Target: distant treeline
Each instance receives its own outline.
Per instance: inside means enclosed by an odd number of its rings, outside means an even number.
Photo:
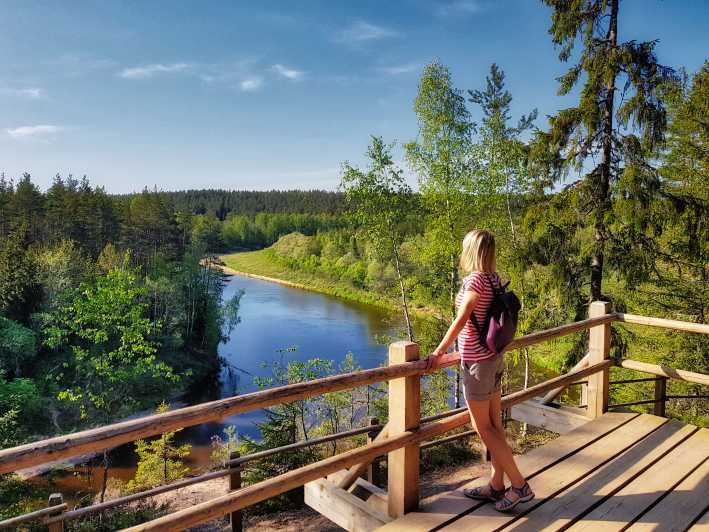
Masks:
[[[211,214],[223,221],[230,214],[236,214],[252,216],[258,213],[304,213],[337,214],[344,210],[344,198],[342,193],[319,190],[273,190],[269,191],[223,190],[187,190],[185,191],[167,192],[163,193],[172,198],[175,208],[179,211],[184,211],[193,214]]]

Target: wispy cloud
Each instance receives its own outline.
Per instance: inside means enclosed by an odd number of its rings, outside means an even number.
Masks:
[[[125,68],[118,73],[119,77],[127,79],[148,79],[160,74],[177,73],[183,72],[189,69],[190,65],[188,63],[180,62],[181,63],[164,64],[158,63],[135,67]]]
[[[245,92],[253,92],[258,90],[262,87],[263,83],[262,79],[254,76],[254,77],[247,78],[241,81],[239,85],[241,90]]]
[[[33,126],[23,126],[11,129],[6,129],[6,131],[12,138],[17,140],[39,138],[46,138],[56,134],[66,129],[65,127],[54,125],[35,125]]]
[[[289,80],[296,81],[303,79],[305,72],[290,68],[287,67],[281,64],[274,64],[271,68],[272,72],[281,77]]]
[[[479,0],[453,0],[455,1],[441,2],[435,6],[435,14],[440,17],[463,16],[476,14],[483,10],[483,6]]]
[[[399,32],[393,29],[373,24],[361,20],[354,23],[349,27],[343,30],[339,33],[336,40],[340,42],[352,44],[362,44],[368,42],[399,36]]]
[[[395,65],[380,67],[377,69],[385,74],[392,75],[399,75],[413,72],[419,70],[420,65],[416,63],[406,63],[408,64]]]
[[[31,87],[29,88],[16,89],[12,88],[0,88],[0,94],[9,94],[15,96],[32,100],[38,100],[46,97],[46,92],[43,88]]]

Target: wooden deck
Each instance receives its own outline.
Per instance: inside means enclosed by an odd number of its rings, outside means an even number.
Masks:
[[[477,479],[458,489],[423,500],[419,512],[413,512],[379,529],[383,532],[407,531],[564,530],[600,530],[607,532],[618,530],[651,531],[709,530],[709,430],[683,424],[677,421],[638,413],[608,413],[518,458],[519,467],[528,478],[537,498],[533,501],[518,507],[514,514],[500,514],[489,504],[480,504],[463,496],[462,488],[484,484],[488,479]]]

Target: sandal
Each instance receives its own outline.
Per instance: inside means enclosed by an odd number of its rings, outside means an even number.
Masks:
[[[495,503],[495,509],[500,512],[508,512],[514,509],[518,504],[531,501],[535,496],[528,483],[527,482],[520,488],[510,487],[506,492],[503,498]],[[510,498],[511,494],[517,495],[515,499]]]
[[[505,488],[498,490],[493,488],[491,484],[487,484],[489,485],[468,489],[464,489],[463,494],[467,497],[475,500],[484,501],[496,502],[502,499],[505,493]]]

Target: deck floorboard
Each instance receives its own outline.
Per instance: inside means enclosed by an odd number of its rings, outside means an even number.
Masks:
[[[709,514],[706,510],[709,499],[709,430],[646,414],[608,413],[516,459],[521,470],[528,477],[537,497],[533,502],[520,506],[514,514],[500,514],[489,504],[473,502],[462,494],[462,488],[485,484],[487,479],[479,478],[456,490],[434,496],[422,502],[420,511],[413,512],[379,529],[383,532],[514,530],[518,531],[563,530],[599,530],[603,532],[627,529],[634,532],[689,530],[693,532],[709,532]]]

